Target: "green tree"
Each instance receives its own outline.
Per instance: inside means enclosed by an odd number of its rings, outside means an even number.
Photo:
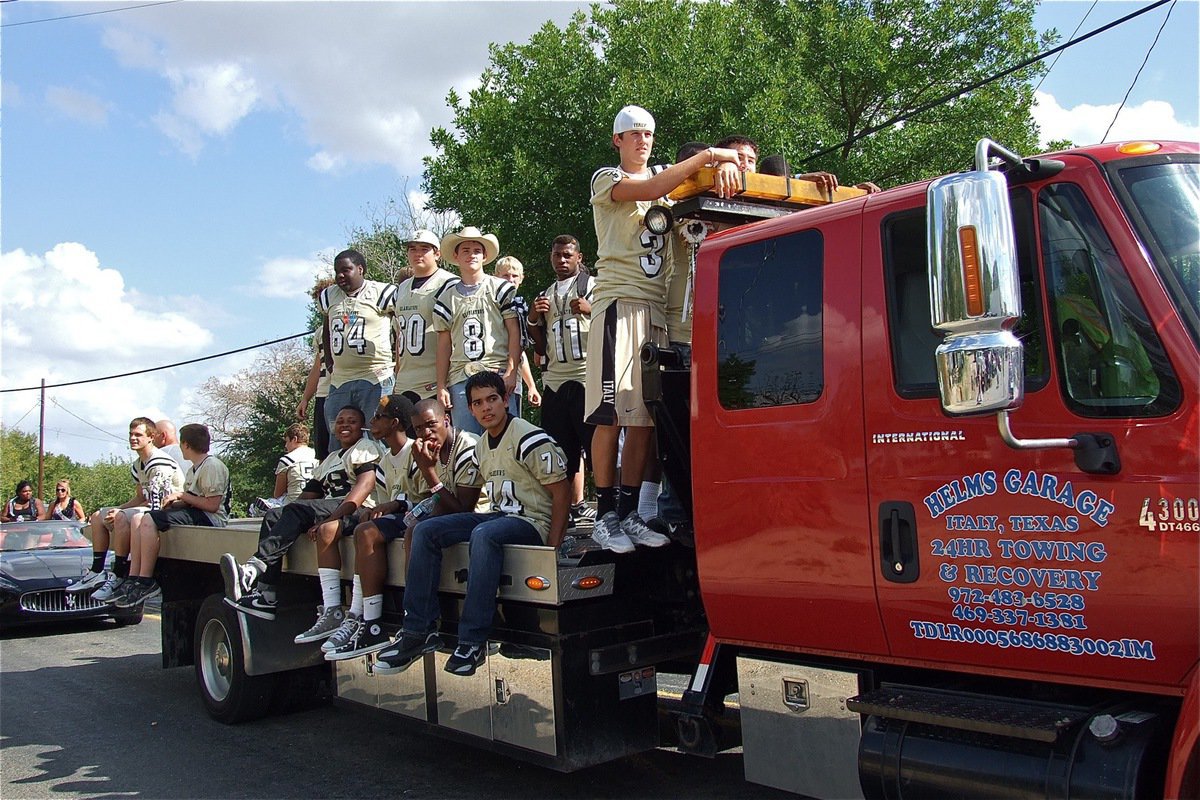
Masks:
[[[425,162],[425,186],[433,209],[458,212],[464,221],[498,234],[503,251],[526,262],[529,291],[536,292],[553,278],[545,256],[553,236],[566,232],[579,237],[587,254],[596,252],[587,190],[593,170],[616,160],[610,145],[611,119],[620,106],[633,102],[649,108],[659,124],[654,162],[670,162],[677,147],[688,140],[714,141],[733,132],[759,140],[763,153],[785,153],[796,170],[832,170],[847,184],[868,179],[887,186],[954,171],[970,163],[975,141],[985,135],[1021,152],[1036,149],[1037,130],[1030,115],[1032,80],[1043,68],[1033,66],[892,125],[877,134],[834,148],[862,131],[887,122],[1034,54],[1040,43],[1032,23],[1035,0],[965,0],[960,3],[929,3],[925,0],[729,0],[723,3],[618,1],[575,15],[563,30],[548,22],[527,43],[494,45],[479,87],[464,98],[452,90],[446,98],[454,117],[452,128],[436,128],[430,136],[437,153]]]
[[[213,437],[214,451],[226,464],[230,471],[233,488],[233,506],[235,514],[244,513],[248,503],[258,496],[270,496],[274,483],[274,467],[283,450],[283,433],[295,421],[295,410],[301,396],[312,357],[311,352],[303,341],[293,340],[259,350],[253,365],[235,374],[232,380],[211,379],[200,386],[197,392],[199,399],[198,415],[208,426]]]

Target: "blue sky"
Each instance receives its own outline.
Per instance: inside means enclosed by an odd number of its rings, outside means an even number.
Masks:
[[[316,2],[185,2],[30,24],[18,24],[139,4],[17,1],[0,6],[0,273],[3,281],[0,387],[10,388],[106,375],[200,356],[300,332],[306,322],[306,290],[313,275],[373,206],[420,188],[420,158],[430,153],[428,130],[450,120],[443,100],[449,88],[470,89],[486,64],[488,41],[525,41],[547,18],[563,25],[578,3]],[[169,416],[179,422],[196,420],[195,387],[210,376],[228,377],[251,361],[250,354],[138,377],[48,391],[47,448],[86,462],[110,453],[125,456],[124,426],[133,415]],[[1041,87],[1037,115],[1045,137],[1099,142],[1167,13],[1168,5],[1063,54]],[[1109,138],[1200,138],[1196,1],[1178,3]],[[1035,18],[1039,29],[1054,27],[1066,38],[1082,19],[1085,32],[1145,5],[1133,3],[1056,2],[1043,4]],[[37,392],[0,394],[2,422],[35,432]]]

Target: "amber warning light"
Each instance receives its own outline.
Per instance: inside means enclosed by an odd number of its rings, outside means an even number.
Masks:
[[[550,579],[538,576],[530,576],[525,579],[525,585],[530,589],[536,591],[543,591],[549,589],[551,585]]]
[[[964,226],[959,229],[959,238],[962,267],[963,271],[966,306],[968,314],[974,318],[983,314],[983,304],[977,236],[976,228],[972,226]]]
[[[597,588],[605,582],[601,576],[589,576],[581,577],[573,581],[571,585],[574,589],[588,590]]]
[[[1118,152],[1127,155],[1141,155],[1155,152],[1162,148],[1158,143],[1146,141],[1135,141],[1121,144],[1117,148]]]

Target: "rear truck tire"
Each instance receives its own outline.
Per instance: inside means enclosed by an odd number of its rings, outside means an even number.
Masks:
[[[208,713],[214,719],[227,725],[253,720],[264,716],[270,705],[275,683],[275,675],[251,676],[246,673],[243,648],[237,612],[227,606],[222,594],[213,594],[206,598],[201,606],[195,627],[194,648],[194,665],[201,698]]]
[[[121,627],[137,625],[142,622],[144,613],[144,608],[140,605],[134,608],[114,614],[112,618],[117,626]]]

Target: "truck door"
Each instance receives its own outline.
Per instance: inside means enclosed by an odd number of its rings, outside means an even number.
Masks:
[[[1080,675],[1146,685],[1178,684],[1197,659],[1197,532],[1200,528],[1197,483],[1196,351],[1098,169],[1077,156],[1053,182],[1013,188],[1010,193],[1021,273],[1022,318],[1016,330],[1025,348],[1025,404],[1010,417],[1018,438],[1060,438],[1091,431],[1111,438],[1121,465],[1115,475],[1083,471],[1070,449],[1017,450],[1000,441],[995,415],[953,418],[943,413],[938,398],[933,350],[940,340],[930,326],[923,197],[871,205],[864,222],[865,265],[864,306],[881,313],[864,315],[864,388],[868,477],[878,598],[891,653],[897,657],[941,663],[974,672],[1057,674],[1065,683]]]
[[[696,284],[692,416],[693,490],[699,575],[711,631],[720,640],[806,651],[887,653],[875,599],[863,450],[860,275],[860,202],[847,202],[722,234],[704,245]]]

